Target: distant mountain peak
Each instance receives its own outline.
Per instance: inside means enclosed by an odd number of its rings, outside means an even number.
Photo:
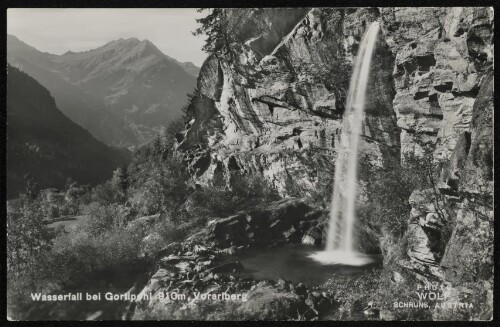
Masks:
[[[134,37],[130,37],[130,38],[123,39],[125,38],[121,38],[115,42],[119,43],[134,45],[136,45],[142,42],[138,38]]]
[[[11,34],[7,34],[7,46],[22,46],[28,49],[39,51],[40,50],[37,50],[33,47],[24,42],[16,36]]]
[[[104,53],[110,51],[116,51],[131,54],[139,55],[139,57],[155,56],[159,59],[166,59],[174,62],[182,67],[185,72],[197,78],[200,68],[195,65],[191,62],[183,62],[175,59],[165,54],[151,41],[147,39],[140,40],[136,37],[125,38],[121,38],[108,42],[101,46],[84,51],[77,51],[77,52],[69,50],[61,55],[56,55],[45,52],[42,52],[24,42],[16,36],[11,34],[7,34],[8,47],[17,52],[17,49],[28,50],[36,54],[41,54],[52,57],[59,57],[59,59],[85,57],[97,53]]]
[[[166,57],[166,55],[155,45],[150,41],[146,39],[142,41],[137,45],[138,47],[140,46],[142,50],[146,50],[154,53],[159,56],[164,57]]]
[[[186,100],[186,94],[191,93],[196,85],[197,67],[179,62],[167,56],[148,39],[141,40],[134,37],[116,39],[92,50],[78,52],[68,51],[62,55],[54,55],[42,53],[12,36],[8,40],[8,59],[10,63],[21,67],[50,90],[58,102],[60,109],[72,119],[86,128],[106,143],[115,145],[132,147],[146,143],[154,136],[161,125],[166,125],[180,116],[182,107]]]
[[[20,40],[19,41],[21,40],[16,36],[12,34],[7,34],[7,38],[10,39]]]

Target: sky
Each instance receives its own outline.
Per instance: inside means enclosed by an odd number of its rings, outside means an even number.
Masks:
[[[85,51],[99,47],[113,40],[134,37],[140,40],[148,39],[167,55],[182,62],[189,61],[200,67],[207,55],[201,49],[204,42],[204,36],[193,36],[191,32],[195,30],[197,26],[195,19],[203,16],[206,13],[198,13],[195,8],[182,8],[126,9],[104,8],[94,9],[80,8],[52,9],[17,8],[7,10],[7,33],[17,36],[20,40],[36,48],[41,51],[56,54],[62,54],[68,51],[78,52]]]

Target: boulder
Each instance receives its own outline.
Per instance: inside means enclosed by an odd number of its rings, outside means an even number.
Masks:
[[[291,228],[283,232],[282,234],[287,241],[290,242],[294,242],[294,243],[300,240],[301,236],[300,232],[293,226]]]
[[[304,235],[302,239],[302,243],[305,244],[315,245],[319,245],[322,243],[323,233],[322,229],[317,226],[314,226],[309,229]]]
[[[155,258],[160,250],[161,248],[162,243],[164,243],[163,237],[158,233],[157,232],[153,232],[153,233],[147,235],[142,239],[141,244],[141,256],[144,257],[148,257]]]
[[[298,242],[300,239],[300,233],[298,230],[299,222],[303,222],[315,218],[319,211],[306,204],[304,201],[292,198],[288,198],[271,203],[264,209],[256,209],[239,213],[230,217],[211,220],[207,226],[210,238],[216,241],[219,247],[226,247],[230,245],[239,244],[243,245],[248,244],[259,245],[268,244],[285,239],[292,242]]]
[[[315,240],[312,236],[308,235],[304,235],[301,242],[303,243],[301,244],[316,245],[317,241],[318,240]]]

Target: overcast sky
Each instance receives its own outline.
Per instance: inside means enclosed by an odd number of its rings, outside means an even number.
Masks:
[[[147,39],[154,43],[165,54],[182,62],[190,61],[200,67],[207,55],[201,50],[204,40],[204,36],[194,36],[190,33],[198,26],[195,20],[206,13],[196,13],[196,9],[182,8],[163,9],[159,8],[149,9],[117,9],[109,8],[99,9],[70,8],[66,9],[8,9],[7,22],[7,32],[16,36],[23,41],[41,51],[56,54],[61,54],[67,51],[85,51],[99,47],[112,40],[123,38],[135,37],[141,40]]]

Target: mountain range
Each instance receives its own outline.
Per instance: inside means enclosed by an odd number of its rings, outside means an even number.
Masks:
[[[57,108],[56,103],[48,90],[30,76],[14,67],[8,65],[7,72],[7,197],[13,197],[22,192],[25,184],[24,176],[28,173],[37,181],[42,188],[53,187],[62,188],[68,176],[81,184],[94,184],[105,180],[111,177],[113,170],[127,162],[130,155],[127,150],[122,150],[109,147],[96,139],[87,131],[69,119]]]
[[[99,48],[83,52],[69,52],[59,55],[42,52],[23,42],[13,35],[7,35],[7,59],[9,64],[19,68],[47,88],[55,99],[57,107],[70,119],[87,130],[98,139],[109,145],[124,147],[131,149],[148,142],[165,126],[181,116],[181,108],[185,105],[187,94],[194,90],[199,69],[193,63],[182,63],[162,53],[154,44],[147,40],[141,41],[135,38],[123,39],[112,41]]]

